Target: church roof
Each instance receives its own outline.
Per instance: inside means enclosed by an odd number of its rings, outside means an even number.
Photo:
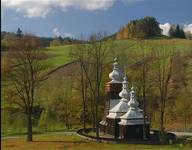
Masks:
[[[143,124],[144,122],[143,118],[144,119],[143,113],[141,108],[140,110],[139,106],[138,108],[139,104],[135,97],[135,91],[133,87],[131,89],[130,95],[130,99],[128,103],[128,110],[125,114],[120,117],[121,119],[120,123],[118,123],[122,125],[135,124]]]

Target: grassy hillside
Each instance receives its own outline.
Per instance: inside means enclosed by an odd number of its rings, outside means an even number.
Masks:
[[[67,46],[62,46],[48,47],[44,49],[43,50],[51,56],[48,60],[48,64],[49,63],[54,66],[56,67],[64,64],[70,61],[71,59],[69,55],[70,52],[73,46],[71,45],[65,45]]]
[[[159,49],[164,48],[168,49],[179,50],[182,52],[188,51],[192,49],[192,42],[191,40],[179,39],[152,39],[148,40],[145,40],[145,44],[144,48],[147,49],[154,48]],[[48,47],[44,49],[51,57],[47,60],[53,67],[57,67],[64,64],[69,62],[72,61],[70,57],[70,52],[76,47],[73,45],[64,45],[66,46],[62,46]],[[131,40],[114,40],[112,48],[111,53],[114,57],[116,54],[116,56],[129,53],[129,51],[134,51],[139,49],[139,46],[137,41]]]
[[[178,50],[182,52],[188,51],[191,50],[192,46],[192,42],[191,40],[179,39],[152,39],[148,40],[144,40],[144,45],[141,44],[142,48],[147,49],[145,50],[150,50],[152,47],[154,50],[158,49],[162,49],[164,48],[168,50]],[[114,43],[114,50],[115,50],[117,54],[122,52],[127,53],[130,51],[135,51],[140,49],[139,46],[140,46],[138,41],[128,40],[116,40]]]

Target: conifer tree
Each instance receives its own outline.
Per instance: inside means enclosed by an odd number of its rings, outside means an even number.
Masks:
[[[21,36],[22,38],[22,31],[19,27],[16,33],[16,36],[20,38]]]

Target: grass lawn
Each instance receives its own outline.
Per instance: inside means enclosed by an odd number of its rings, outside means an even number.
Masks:
[[[187,147],[178,145],[147,145],[137,144],[139,145],[131,144],[119,144],[99,143],[90,141],[83,139],[76,135],[65,135],[61,133],[56,134],[50,133],[48,134],[38,135],[34,135],[34,141],[32,142],[26,142],[25,137],[8,139],[3,139],[1,145],[2,150],[91,150],[141,150],[191,150],[191,147]]]
[[[62,65],[71,61],[70,54],[71,51],[73,47],[73,45],[65,45],[67,46],[62,46],[48,47],[44,49],[46,53],[51,55],[54,57],[52,57],[47,60],[49,64],[53,65],[55,67]]]

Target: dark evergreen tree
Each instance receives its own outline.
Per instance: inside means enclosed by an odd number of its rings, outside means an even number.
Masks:
[[[59,41],[62,42],[63,42],[63,37],[62,39],[61,34],[58,38]]]
[[[22,31],[19,27],[16,33],[17,38],[18,37],[22,37]]]
[[[169,36],[171,37],[175,37],[175,27],[173,26],[171,26],[169,32]]]
[[[175,33],[175,37],[180,38],[185,38],[185,35],[183,29],[182,30],[178,24],[176,27]]]
[[[170,28],[169,33],[170,37],[181,38],[185,38],[185,34],[182,28],[181,29],[179,25],[177,25],[176,28],[172,27]]]
[[[144,27],[144,29],[148,37],[157,36],[155,35],[160,35],[161,31],[160,27],[159,29],[159,24],[156,19],[157,18],[146,16],[148,17],[146,17],[143,19],[140,20],[144,23],[142,23]]]

